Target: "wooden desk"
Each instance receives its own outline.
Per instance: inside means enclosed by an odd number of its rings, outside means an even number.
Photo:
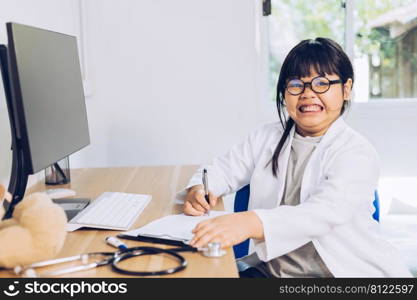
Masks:
[[[175,193],[185,185],[195,170],[196,166],[163,166],[159,167],[102,168],[82,169],[71,169],[71,183],[61,186],[73,189],[77,192],[77,197],[89,197],[94,199],[105,191],[147,194],[152,194],[152,200],[139,217],[131,229],[138,227],[166,215],[182,213],[182,206],[174,203]],[[207,258],[198,253],[183,253],[188,262],[187,268],[181,272],[163,277],[238,277],[234,256],[233,249],[229,248],[226,255],[220,258]],[[116,235],[118,231],[86,229],[68,233],[63,249],[56,257],[63,257],[75,255],[82,253],[100,251],[116,251],[104,242],[106,236]],[[142,270],[157,270],[173,266],[172,260],[159,255],[137,258],[135,262],[130,262]],[[110,266],[104,266],[87,271],[69,274],[64,277],[123,277],[123,275],[113,272]],[[44,191],[46,187],[43,182],[39,182],[26,192],[31,193],[35,191]],[[125,241],[128,246],[152,245],[150,244],[133,241]],[[12,277],[12,272],[2,271],[0,277]],[[223,210],[223,204],[221,200],[215,210]],[[166,248],[170,246],[160,246]]]

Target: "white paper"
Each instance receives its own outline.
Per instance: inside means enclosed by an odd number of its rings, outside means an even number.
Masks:
[[[184,214],[172,215],[161,218],[154,221],[134,230],[128,231],[123,233],[124,235],[135,236],[142,235],[161,238],[177,240],[186,242],[191,240],[193,236],[192,231],[199,222],[212,218],[223,215],[227,214],[230,212],[222,211],[210,211],[209,215],[197,216],[188,216]]]

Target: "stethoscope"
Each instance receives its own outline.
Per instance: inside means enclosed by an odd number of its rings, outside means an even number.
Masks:
[[[220,243],[210,243],[204,248],[196,248],[186,245],[179,247],[164,249],[157,247],[140,246],[128,248],[122,245],[116,238],[112,237],[118,244],[119,251],[113,252],[92,252],[73,256],[38,262],[25,266],[18,266],[14,268],[15,274],[24,277],[52,277],[75,272],[83,271],[107,265],[111,266],[112,270],[120,274],[138,276],[158,276],[172,274],[176,273],[185,269],[187,265],[187,260],[178,252],[202,252],[205,257],[220,257],[224,255],[225,251],[221,249]],[[131,270],[122,267],[121,262],[135,257],[151,255],[157,255],[162,254],[175,260],[178,263],[173,267],[166,269],[154,271]],[[60,269],[43,273],[37,273],[36,268],[56,265],[74,261],[80,261],[80,265]]]

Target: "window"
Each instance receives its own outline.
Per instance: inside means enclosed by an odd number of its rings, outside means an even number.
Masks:
[[[355,2],[355,15],[354,19],[356,32],[355,45],[355,60],[358,71],[369,72],[368,89],[367,96],[372,99],[385,98],[417,98],[417,3],[413,0],[363,0]]]
[[[332,38],[340,44],[350,56],[355,69],[355,102],[366,102],[371,99],[394,98],[417,98],[417,3],[413,0],[363,0],[359,1],[349,0],[323,0],[319,1],[299,0],[271,0],[272,11],[269,17],[270,71],[271,98],[275,98],[275,90],[280,68],[285,57],[289,50],[301,40],[320,36]]]

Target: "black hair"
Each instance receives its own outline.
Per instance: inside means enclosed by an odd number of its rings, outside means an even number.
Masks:
[[[284,125],[285,116],[284,113],[284,99],[286,84],[288,80],[295,77],[298,78],[310,76],[313,68],[320,76],[325,76],[325,74],[335,74],[339,76],[342,81],[342,89],[344,84],[350,78],[353,84],[354,78],[354,74],[352,65],[348,57],[339,44],[330,39],[318,37],[319,38],[303,40],[289,52],[284,61],[281,69],[277,85],[277,97],[276,102],[278,113],[284,132],[275,150],[270,162],[272,161],[272,173],[277,178],[278,164],[278,158],[284,144],[295,122],[290,116]],[[340,115],[342,115],[349,106],[350,101],[344,101]]]

